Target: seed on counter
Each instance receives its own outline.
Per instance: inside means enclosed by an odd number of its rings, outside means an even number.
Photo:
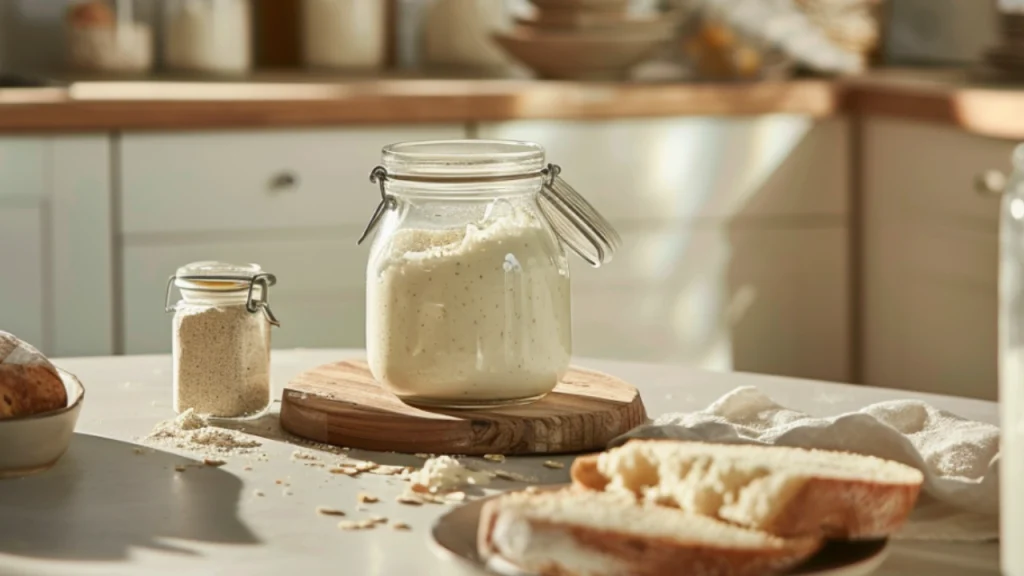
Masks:
[[[341,510],[329,507],[323,506],[318,506],[316,509],[317,514],[329,516],[346,516],[345,512]]]
[[[284,489],[282,492],[282,495],[287,496],[289,496],[293,494],[293,492],[292,491],[288,489]]]
[[[367,471],[372,474],[390,476],[404,473],[407,467],[399,466],[379,465]]]
[[[173,469],[177,472],[185,472],[187,468],[185,465],[175,465]]]
[[[135,455],[141,455],[145,453],[144,449],[140,447],[136,447],[132,449]]]
[[[380,524],[385,524],[389,521],[386,517],[378,515],[373,515],[368,518],[375,523]]]
[[[486,454],[482,457],[489,461],[500,463],[504,462],[506,459],[504,455],[500,454]]]
[[[379,498],[373,495],[364,492],[360,492],[357,497],[359,503],[375,503],[379,501]]]
[[[423,504],[422,500],[416,497],[409,495],[402,494],[395,498],[398,503],[407,505],[420,506]]]
[[[296,460],[317,461],[319,460],[319,456],[311,452],[305,451],[297,450],[292,453],[292,459]]]
[[[250,466],[246,466],[242,469],[245,471],[251,471],[254,469]]]
[[[356,464],[355,469],[359,472],[365,472],[373,470],[379,467],[378,463],[372,462],[364,461]]]
[[[283,483],[283,481],[279,479],[277,479],[276,481],[275,479],[275,484],[280,485],[284,484]]]
[[[260,490],[257,489],[253,491],[253,495],[257,497],[262,497],[264,496],[264,492]]]
[[[359,474],[359,471],[353,467],[343,466],[329,469],[328,471],[333,474],[341,474],[349,476],[355,476]]]
[[[344,530],[359,530],[372,529],[378,524],[370,520],[361,520],[357,521],[345,520],[338,523],[338,528]]]
[[[399,531],[407,531],[411,530],[411,526],[404,522],[395,522],[391,525],[394,530]]]
[[[206,458],[203,462],[204,465],[212,467],[219,467],[225,465],[226,461],[223,460]]]
[[[550,460],[546,460],[543,464],[545,467],[553,469],[562,469],[565,467],[564,463],[559,462]]]

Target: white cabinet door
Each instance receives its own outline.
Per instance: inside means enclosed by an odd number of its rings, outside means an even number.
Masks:
[[[630,279],[615,275],[606,282],[596,281],[597,274],[579,274],[582,265],[572,271],[584,281],[574,283],[573,298],[574,350],[580,355],[642,361],[684,363],[717,370],[735,370],[842,381],[849,377],[849,284],[846,231],[841,229],[771,230],[715,226],[665,226],[652,229],[624,231],[624,253],[637,261],[647,261],[646,273]]]
[[[44,233],[44,210],[40,199],[30,197],[19,199],[0,197],[0,261],[3,267],[0,283],[0,329],[12,333],[39,348],[45,353],[50,353],[50,344],[46,327],[45,299],[46,289],[44,273],[44,248],[46,240]]]
[[[61,135],[40,137],[0,137],[0,261],[4,267],[0,284],[0,327],[34,343],[50,356],[103,355],[114,353],[114,315],[109,138],[105,135]]]
[[[1014,143],[970,135],[949,127],[880,118],[867,120],[864,144],[863,376],[866,384],[992,399],[997,395],[997,325],[998,199],[978,196],[972,189],[974,176],[989,168],[1007,169]]]

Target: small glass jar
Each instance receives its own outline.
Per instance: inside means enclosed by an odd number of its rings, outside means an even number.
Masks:
[[[262,413],[270,404],[270,370],[271,326],[279,325],[269,306],[269,287],[276,283],[276,277],[266,273],[257,264],[237,265],[203,260],[183,266],[167,281],[166,310],[174,313],[172,353],[173,359],[173,406],[177,414],[189,409],[202,414],[226,418],[246,417]],[[183,297],[175,306],[170,305],[172,287],[177,287]]]
[[[376,380],[407,403],[440,408],[475,408],[532,402],[551,392],[568,368],[572,349],[569,266],[563,245],[567,244],[596,266],[609,260],[619,240],[611,226],[559,178],[557,166],[545,166],[545,151],[537,144],[506,141],[464,140],[394,144],[383,149],[383,165],[376,168],[370,178],[380,185],[382,200],[360,242],[377,229],[367,266],[367,361]]]
[[[69,66],[76,72],[108,74],[142,74],[151,70],[153,61],[153,40],[150,26],[135,19],[134,0],[120,0],[112,4],[102,0],[91,0],[73,3],[68,9],[66,18],[67,54]]]
[[[305,64],[309,67],[347,69],[368,69],[379,68],[384,65],[387,36],[385,29],[386,25],[385,2],[378,0],[302,0],[303,53]]]
[[[165,67],[172,70],[218,74],[245,74],[252,68],[252,21],[250,0],[165,0],[163,23],[163,55]]]

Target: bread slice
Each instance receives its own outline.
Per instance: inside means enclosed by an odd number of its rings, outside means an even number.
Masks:
[[[0,364],[0,419],[27,416],[64,408],[68,401],[66,389],[58,374],[42,365]]]
[[[848,453],[792,448],[657,440],[653,441],[633,441],[609,451],[576,459],[571,471],[574,484],[593,490],[632,495],[640,501],[673,507],[786,537],[806,535],[851,539],[881,538],[892,534],[904,523],[916,500],[923,481],[921,472],[909,466],[873,457]]]
[[[786,571],[811,556],[821,545],[816,538],[785,539],[670,508],[638,503],[632,497],[582,490],[564,489],[558,491],[509,493],[484,503],[478,534],[478,548],[481,556],[493,562],[495,556],[525,571],[543,576],[713,576],[765,576]]]

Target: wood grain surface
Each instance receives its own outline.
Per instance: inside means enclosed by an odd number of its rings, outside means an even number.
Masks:
[[[546,454],[602,450],[611,439],[646,421],[646,411],[636,388],[610,375],[573,367],[552,393],[532,404],[484,410],[428,411],[407,405],[375,383],[364,361],[344,361],[318,367],[299,375],[284,388],[280,418],[282,427],[293,434],[318,442],[371,450],[416,453],[478,455],[487,454]]]

